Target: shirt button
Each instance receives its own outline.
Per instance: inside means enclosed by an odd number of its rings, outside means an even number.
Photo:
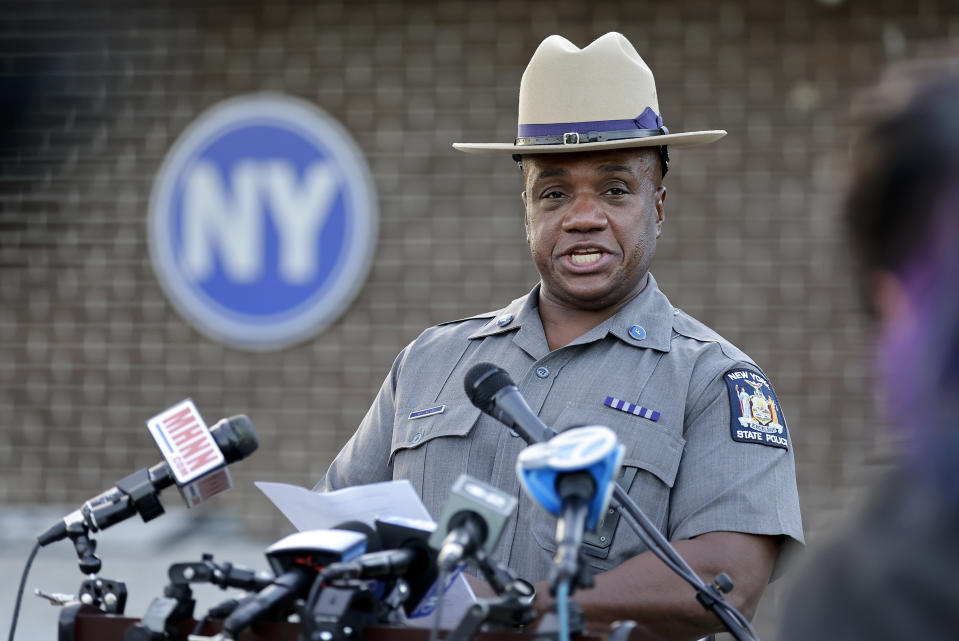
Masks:
[[[629,328],[628,332],[631,337],[636,340],[642,340],[646,338],[647,334],[646,330],[642,326],[634,325]]]
[[[422,433],[418,433],[414,435],[412,439],[412,443],[418,443],[422,438]]]
[[[550,373],[546,367],[538,367],[535,373],[539,378],[544,379],[548,377]]]
[[[509,432],[510,436],[515,437],[519,437],[519,433],[514,429],[509,429]]]

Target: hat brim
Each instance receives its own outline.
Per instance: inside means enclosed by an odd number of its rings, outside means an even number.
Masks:
[[[485,155],[494,155],[572,153],[611,149],[669,146],[674,147],[685,147],[715,142],[727,134],[726,130],[708,130],[704,131],[674,133],[658,136],[572,144],[559,144],[518,146],[512,143],[453,143],[453,148],[466,153]]]

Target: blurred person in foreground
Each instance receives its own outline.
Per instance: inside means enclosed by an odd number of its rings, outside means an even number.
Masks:
[[[959,638],[959,384],[959,73],[949,73],[906,89],[902,73],[888,80],[871,103],[871,121],[855,145],[845,213],[849,236],[859,264],[867,305],[875,320],[878,374],[884,407],[902,441],[902,456],[873,492],[862,514],[818,555],[811,556],[809,566],[797,584],[781,623],[781,641],[822,639],[903,640]]]
[[[409,479],[434,517],[439,515],[455,480],[463,471],[518,497],[520,502],[493,555],[538,588],[537,607],[544,607],[545,584],[556,548],[554,519],[522,492],[514,468],[523,440],[472,405],[463,392],[464,375],[475,363],[491,362],[506,370],[544,422],[558,431],[587,424],[609,425],[626,448],[621,483],[705,582],[726,570],[736,584],[728,600],[750,617],[786,545],[803,541],[793,455],[783,412],[767,377],[751,358],[710,329],[672,306],[649,271],[665,217],[667,148],[714,142],[726,133],[720,130],[670,133],[663,124],[651,71],[624,35],[609,32],[581,50],[560,35],[545,39],[531,58],[520,85],[518,138],[508,143],[459,143],[453,146],[464,152],[495,155],[521,163],[526,238],[541,280],[530,293],[500,309],[427,329],[398,356],[368,414],[316,488],[321,491],[399,478]],[[718,619],[698,605],[692,589],[661,563],[615,513],[605,519],[600,532],[587,534],[584,547],[590,565],[598,572],[595,588],[574,595],[590,622],[635,619],[642,638],[695,639],[720,628]]]

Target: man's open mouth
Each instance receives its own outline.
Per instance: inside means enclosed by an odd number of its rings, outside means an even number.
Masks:
[[[569,258],[574,265],[588,265],[597,262],[602,258],[603,254],[602,250],[594,248],[586,248],[588,249],[577,250],[570,253]]]

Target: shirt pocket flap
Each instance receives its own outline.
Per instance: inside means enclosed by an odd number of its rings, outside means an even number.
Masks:
[[[461,402],[457,401],[450,403],[437,402],[431,405],[420,407],[401,407],[396,416],[392,438],[390,458],[399,450],[417,448],[433,439],[441,437],[464,437],[470,432],[480,415],[480,410],[465,399]]]
[[[612,429],[625,449],[622,464],[624,468],[640,468],[653,474],[667,486],[672,488],[678,471],[686,440],[679,433],[670,429],[667,425],[629,414],[612,410],[598,413],[596,408],[586,407],[571,404],[562,412],[555,425],[557,432],[579,426],[590,425],[603,425]]]

